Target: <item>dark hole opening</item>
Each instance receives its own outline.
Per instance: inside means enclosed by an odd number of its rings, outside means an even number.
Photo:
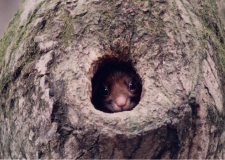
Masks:
[[[91,101],[96,109],[108,113],[112,113],[132,110],[139,103],[141,95],[142,89],[142,82],[140,76],[137,74],[130,61],[121,61],[114,59],[106,60],[97,66],[98,70],[97,71],[92,79],[92,94]]]

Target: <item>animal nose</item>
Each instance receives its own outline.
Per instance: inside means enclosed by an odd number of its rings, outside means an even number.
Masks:
[[[118,107],[122,107],[126,105],[127,100],[126,96],[122,95],[120,95],[115,99],[115,103],[116,103]]]

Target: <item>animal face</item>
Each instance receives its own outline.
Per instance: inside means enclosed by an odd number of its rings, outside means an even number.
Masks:
[[[112,113],[117,112],[127,111],[131,110],[137,105],[140,100],[141,91],[142,91],[141,83],[140,79],[133,69],[127,68],[123,66],[119,66],[114,66],[115,68],[110,67],[108,68],[109,69],[105,68],[97,75],[98,76],[93,78],[92,85],[93,90],[92,93],[92,103],[94,104],[95,108],[104,112]]]

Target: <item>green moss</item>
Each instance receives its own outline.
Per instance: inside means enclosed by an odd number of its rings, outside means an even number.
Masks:
[[[221,21],[221,18],[223,18],[223,15],[219,13],[219,10],[217,4],[212,0],[207,0],[209,1],[205,1],[203,9],[198,12],[195,13],[202,18],[203,25],[205,26],[205,37],[203,37],[202,48],[204,49],[206,45],[205,42],[208,41],[209,41],[211,46],[212,46],[214,54],[213,56],[215,62],[218,67],[219,74],[222,78],[222,86],[224,86],[225,84],[225,46],[224,41],[225,43],[224,27]],[[225,101],[225,93],[224,95],[224,103]]]
[[[61,32],[60,37],[59,37],[62,41],[63,42],[68,45],[73,39],[73,37],[74,31],[73,26],[71,22],[73,21],[73,19],[70,15],[69,17],[68,14],[64,11],[61,15],[61,19],[63,20],[64,26]]]
[[[220,64],[222,68],[222,72],[224,75],[225,71],[225,50],[224,46],[223,46],[219,44],[217,44],[218,47],[216,49],[218,52],[219,53],[218,56],[220,63]],[[225,75],[223,77],[225,80]]]
[[[15,40],[11,50],[11,53],[15,51],[18,47],[19,44],[21,44],[19,43],[23,41],[25,34],[28,28],[28,26],[30,23],[38,18],[36,14],[36,13],[40,8],[43,5],[44,1],[42,3],[41,1],[33,12],[32,11],[28,14],[27,23],[26,21],[25,25],[21,25],[18,30],[17,32],[20,33],[16,38],[16,40]]]
[[[25,25],[27,25],[32,22],[32,21],[37,19],[38,17],[37,13],[36,15],[37,12],[45,2],[46,1],[43,1],[39,3],[33,12],[30,12],[27,19],[27,24]]]
[[[8,26],[7,30],[4,34],[4,35],[0,41],[0,69],[3,63],[3,58],[8,47],[11,43],[13,40],[16,30],[18,24],[19,18],[22,12],[21,10],[18,10],[16,14],[15,14],[13,19],[10,22]]]
[[[18,47],[19,43],[22,41],[26,30],[24,26],[22,25],[21,25],[18,30],[18,33],[21,33],[17,36],[16,37],[16,38],[13,44],[11,49],[11,53],[15,51]]]
[[[22,25],[18,28],[19,19],[21,15],[22,11],[22,9],[18,10],[16,14],[14,16],[13,20],[11,20],[8,26],[8,28],[3,37],[0,41],[0,69],[3,64],[3,60],[5,53],[8,48],[9,45],[13,42],[12,46],[10,49],[10,60],[11,58],[11,54],[17,49],[19,44],[25,39],[25,34],[28,29],[28,24],[29,24],[33,21],[38,18],[36,14],[36,13],[40,8],[43,4],[45,2],[40,2],[37,7],[34,11],[35,12],[30,12],[28,16],[28,20]],[[15,36],[16,34],[16,38]],[[17,39],[14,39],[15,38]]]
[[[225,129],[225,123],[222,117],[219,116],[216,112],[216,110],[209,106],[207,106],[207,113],[208,111],[207,118],[207,122],[211,127],[211,125],[215,125],[217,129],[218,134],[219,133],[222,133]]]

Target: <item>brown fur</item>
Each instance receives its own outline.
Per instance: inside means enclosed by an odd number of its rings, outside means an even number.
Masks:
[[[141,91],[142,89],[141,85],[141,81],[139,77],[135,72],[134,69],[129,66],[125,64],[120,63],[118,64],[109,64],[105,66],[96,73],[92,80],[92,103],[94,104],[95,108],[104,112],[112,113],[116,112],[127,111],[131,110],[137,105],[140,100]],[[132,91],[129,87],[131,83],[135,84],[136,88]],[[104,88],[108,91],[107,95],[102,94],[102,88]]]

